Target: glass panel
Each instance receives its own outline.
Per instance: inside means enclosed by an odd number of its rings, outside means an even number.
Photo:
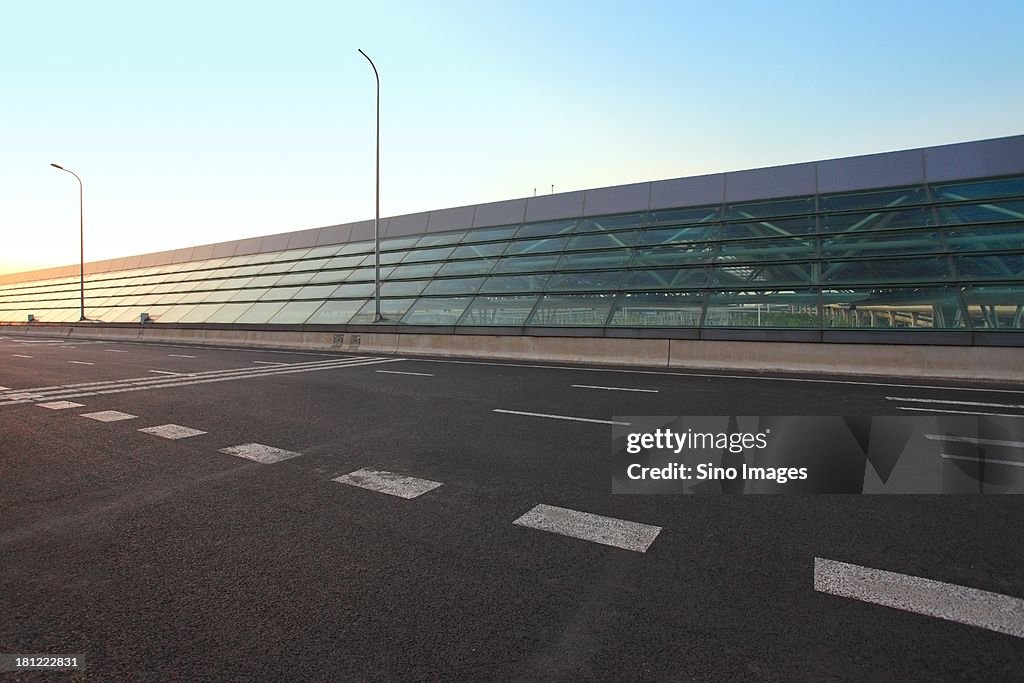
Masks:
[[[826,289],[822,291],[824,325],[828,328],[894,328],[905,327],[928,328],[964,328],[964,320],[955,287],[934,287],[934,288]]]
[[[367,301],[363,299],[356,300],[333,300],[325,302],[312,316],[308,318],[307,324],[316,324],[339,325],[347,323],[363,306]]]
[[[237,318],[234,322],[240,324],[266,324],[278,311],[284,307],[285,302],[273,302],[271,303],[261,302],[252,305],[248,310]]]
[[[297,262],[290,268],[290,272],[314,271],[320,269],[332,260],[327,258],[323,258],[321,259],[308,259]]]
[[[550,292],[563,291],[613,291],[617,289],[619,282],[623,279],[624,271],[592,271],[575,273],[553,274],[548,283],[546,290]]]
[[[717,245],[705,243],[700,244],[684,244],[660,247],[643,248],[635,250],[633,260],[631,264],[634,267],[652,267],[694,264],[710,262],[714,257]]]
[[[475,245],[463,245],[454,250],[451,256],[452,259],[469,259],[474,258],[500,255],[505,249],[507,245],[503,242],[493,242]]]
[[[821,264],[822,272],[821,279],[822,283],[859,283],[870,284],[877,283],[922,282],[952,279],[946,258],[939,256],[921,258],[884,260],[880,259],[847,262],[825,261]]]
[[[139,315],[143,312],[149,312],[150,314],[157,323],[175,323],[180,322],[183,317],[196,307],[195,305],[176,305],[170,307],[158,314],[144,309],[138,309],[130,308],[124,309],[116,315],[108,320],[112,322],[126,322],[132,319],[137,321]]]
[[[407,252],[403,251],[397,251],[395,252],[382,252],[379,257],[379,262],[381,266],[386,265],[393,265],[398,263],[406,256]],[[375,263],[375,255],[372,253],[366,255],[360,265],[364,267],[373,267]]]
[[[390,281],[382,283],[381,288],[381,296],[415,296],[420,294],[429,282],[429,280],[418,280],[416,281]]]
[[[309,248],[302,248],[289,251],[281,252],[275,256],[274,260],[278,262],[285,261],[291,261],[301,259],[306,257],[310,250]]]
[[[270,252],[268,253],[263,253],[254,255],[249,259],[248,264],[261,264],[269,262],[280,256],[280,252]]]
[[[580,221],[576,229],[576,233],[583,233],[620,230],[642,225],[645,217],[645,213],[635,213],[633,214],[606,216],[586,219]]]
[[[419,239],[415,246],[418,248],[429,247],[452,245],[459,243],[467,234],[463,231],[458,232],[450,232],[446,233],[425,235]]]
[[[421,237],[418,235],[413,237],[401,237],[385,239],[381,241],[381,250],[386,251],[405,250],[410,248],[416,244]]]
[[[427,261],[434,261],[446,259],[454,250],[454,247],[438,247],[440,248],[424,249],[409,252],[403,260],[402,263],[413,263]]]
[[[451,298],[421,298],[412,306],[403,318],[401,322],[405,324],[434,325],[454,325],[461,316],[473,297],[453,297]]]
[[[563,250],[568,242],[568,237],[559,237],[546,239],[528,240],[509,243],[504,255],[531,254],[558,251]]]
[[[694,289],[706,286],[708,277],[706,268],[702,267],[694,268],[662,269],[654,269],[631,272],[622,284],[622,289],[639,290],[678,289]]]
[[[413,278],[429,278],[436,274],[443,264],[441,263],[429,263],[427,264],[405,265],[396,267],[391,273],[387,279],[391,280]]]
[[[225,324],[233,322],[242,314],[251,307],[252,303],[229,303],[222,306],[213,314],[208,317],[206,323],[220,323]]]
[[[177,322],[186,323],[204,323],[208,317],[214,314],[217,310],[221,308],[223,304],[201,304],[193,308],[180,318]]]
[[[266,275],[262,276],[256,277],[249,283],[249,287],[271,287],[277,284],[282,279],[280,275]]]
[[[817,264],[796,262],[792,263],[765,265],[716,265],[711,270],[711,287],[763,287],[785,285],[801,285],[818,284],[814,274],[814,270]]]
[[[717,230],[717,237],[723,240],[746,239],[764,237],[784,237],[792,235],[803,235],[816,233],[816,220],[814,216],[767,221],[733,223],[720,226]]]
[[[553,235],[564,235],[572,232],[577,224],[577,220],[560,220],[547,222],[527,224],[522,226],[516,234],[516,239],[539,237]]]
[[[375,291],[375,282],[369,282],[367,283],[352,283],[341,285],[331,296],[331,298],[365,298],[373,296]]]
[[[291,268],[292,264],[290,263],[280,263],[275,261],[269,263],[262,268],[260,272],[263,275],[279,273],[285,273]]]
[[[972,280],[1007,280],[1024,281],[1024,254],[1003,254],[999,255],[973,256],[956,256],[956,265],[961,279]]]
[[[351,272],[346,270],[335,270],[333,271],[323,271],[316,274],[309,280],[309,285],[318,284],[335,283],[335,284],[343,282]]]
[[[816,242],[815,238],[784,238],[776,239],[752,241],[726,242],[720,244],[716,262],[747,262],[806,259],[815,257]]]
[[[322,285],[308,286],[301,288],[294,298],[298,299],[324,299],[331,295],[337,288],[333,283],[326,285]]]
[[[697,207],[681,209],[661,210],[650,213],[648,221],[652,224],[676,224],[680,225],[713,222],[721,219],[721,206],[713,206]]]
[[[493,273],[506,273],[536,271],[552,271],[560,258],[556,253],[551,255],[535,257],[502,258],[495,267]]]
[[[374,250],[374,244],[372,241],[368,242],[357,242],[349,243],[343,246],[338,250],[337,255],[363,254]]]
[[[889,189],[878,191],[823,195],[819,197],[819,211],[826,212],[869,209],[874,208],[890,208],[901,206],[923,204],[927,198],[924,188],[919,186],[896,189]]]
[[[423,293],[427,295],[448,295],[471,294],[475,294],[484,281],[484,277],[474,277],[472,278],[442,279],[433,280],[427,287]]]
[[[768,327],[779,328],[817,328],[820,322],[818,312],[818,295],[816,290],[748,291],[712,291],[708,293],[708,302],[704,325],[708,327],[727,327],[750,328]]]
[[[294,297],[301,288],[299,287],[276,287],[271,289],[267,295],[261,298],[264,300],[288,300]]]
[[[501,276],[493,276],[487,279],[480,291],[482,293],[521,292],[538,292],[542,291],[550,275],[546,273],[533,275]]]
[[[359,265],[364,257],[360,255],[351,255],[347,256],[341,256],[330,259],[324,267],[325,270],[347,268],[353,268]]]
[[[966,223],[1018,221],[1024,220],[1024,201],[998,201],[998,203],[953,205],[940,208],[943,224],[962,224]]]
[[[204,303],[217,302],[224,302],[229,301],[234,294],[234,292],[229,290],[215,290],[206,294],[200,301]]]
[[[711,225],[703,226],[675,227],[654,229],[641,232],[637,243],[643,245],[657,245],[679,243],[695,243],[709,241],[717,237],[716,226]]]
[[[375,277],[375,268],[370,267],[368,268],[362,268],[352,271],[347,280],[348,282],[363,281],[374,281]],[[382,280],[388,278],[393,270],[393,267],[389,266],[385,267],[383,265],[380,269],[380,276]]]
[[[814,197],[803,197],[799,198],[730,205],[725,207],[725,220],[756,218],[763,218],[813,213],[815,209],[815,202]]]
[[[285,305],[274,317],[269,320],[269,324],[303,324],[323,303],[319,301],[294,301]]]
[[[384,319],[382,324],[395,324],[400,321],[415,300],[416,299],[383,299],[380,301],[381,307],[381,314]],[[375,311],[375,302],[370,299],[362,308],[349,322],[353,324],[372,324]]]
[[[574,236],[567,245],[567,250],[577,250],[619,248],[632,246],[638,243],[642,235],[640,231],[629,231],[614,233],[596,233]]]
[[[177,303],[184,297],[184,293],[174,293],[172,294],[167,294],[157,299],[156,304],[161,305],[165,305]]]
[[[243,278],[234,278],[223,281],[225,283],[218,288],[225,289],[240,289],[249,286],[254,278],[241,277]]]
[[[305,259],[316,259],[335,256],[339,249],[339,245],[329,245],[331,246],[326,246],[314,248],[306,255]]]
[[[232,295],[229,300],[232,301],[255,301],[260,299],[269,294],[270,290],[269,288],[260,288],[258,289],[249,289],[241,290]]]
[[[980,251],[1019,250],[1024,249],[1024,224],[1013,224],[998,227],[978,226],[972,226],[968,228],[951,228],[945,230],[946,241],[950,249],[957,251]]]
[[[932,209],[920,208],[900,210],[844,214],[827,214],[822,216],[822,231],[826,233],[853,232],[931,226],[935,224]]]
[[[932,187],[936,201],[956,201],[990,199],[1006,197],[1019,197],[1024,196],[1024,176],[995,180],[988,180],[977,182],[944,184]]]
[[[628,264],[632,254],[631,250],[617,250],[589,253],[577,253],[565,254],[558,263],[557,270],[592,269],[608,269],[622,267]]]
[[[198,303],[204,300],[209,294],[209,292],[199,291],[186,293],[180,300],[179,303]]]
[[[942,245],[938,231],[926,231],[887,233],[873,233],[823,237],[821,241],[822,245],[822,255],[828,257],[848,257],[894,255],[906,255],[918,253],[942,252]]]
[[[529,326],[567,327],[572,326],[603,327],[616,297],[614,294],[548,294],[543,296],[527,322]]]
[[[462,244],[499,240],[504,241],[512,238],[519,229],[519,225],[505,226],[482,229],[476,229],[468,232],[462,242]]]
[[[499,259],[485,259],[483,260],[452,262],[446,264],[438,271],[438,276],[475,275],[489,274]]]
[[[703,310],[704,292],[631,292],[621,295],[616,301],[607,325],[613,327],[642,327],[685,328],[698,327]]]
[[[963,297],[966,304],[971,326],[975,329],[997,330],[1002,329],[1022,329],[1024,325],[1024,285],[984,286],[973,285],[963,288]]]
[[[523,326],[539,297],[535,294],[526,296],[477,296],[457,323],[460,326]]]

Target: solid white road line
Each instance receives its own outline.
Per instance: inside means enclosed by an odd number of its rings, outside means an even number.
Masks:
[[[255,443],[251,443],[220,449],[219,452],[249,459],[264,464],[271,464],[302,455],[298,453]]]
[[[1009,441],[950,435],[925,434],[925,439],[949,442],[968,443],[983,445],[987,445],[1008,447],[1015,448],[1024,448],[1024,442],[1014,441]]]
[[[941,454],[942,458],[979,462],[987,464],[997,464],[1024,467],[1024,462],[1003,460],[978,457],[946,454]]]
[[[977,402],[949,400],[903,397],[894,397],[886,396],[885,399],[891,401],[944,404],[953,405],[959,405],[977,407],[991,407],[1017,409],[1024,408],[1024,405],[1016,404],[1009,404],[985,402]]]
[[[287,363],[281,362],[263,361],[255,360],[251,362],[255,364],[272,365],[287,365]]]
[[[36,404],[37,406],[53,410],[60,410],[81,407],[83,407],[83,404],[69,401],[57,401],[53,402],[41,403]]]
[[[574,384],[570,386],[575,388],[592,389],[603,390],[650,393],[659,393],[659,390],[632,388],[613,387],[589,385],[578,385]]]
[[[629,426],[632,423],[626,422],[565,416],[528,412],[499,409],[494,409],[493,412],[498,413],[537,417],[564,420],[615,425]]]
[[[407,375],[422,376],[432,377],[435,375],[428,373],[411,372],[380,370],[374,371],[378,373],[391,374],[396,374]]]
[[[94,365],[94,363],[90,362],[77,361],[73,360],[69,360],[68,363],[75,364],[90,365]]]
[[[960,410],[947,410],[936,408],[920,408],[897,406],[898,410],[936,413],[951,414],[974,415],[999,416],[1024,418],[1024,414],[1014,413],[1006,413]]]
[[[890,572],[816,557],[814,561],[814,590],[978,627],[1024,639],[1024,600],[1000,594],[908,575]]]
[[[197,357],[193,355],[177,354],[168,354],[168,357],[187,358],[195,358]]]
[[[123,353],[127,353],[127,351],[126,350],[114,349],[106,349],[104,350],[108,352]]]
[[[12,353],[13,357],[25,358],[29,358],[30,359],[34,357],[30,355],[18,354],[13,354]]]
[[[151,373],[167,375],[177,376],[181,376],[185,373],[172,372],[170,371],[154,370],[148,370],[147,372]]]
[[[93,413],[83,414],[79,416],[102,422],[111,422],[132,419],[136,419],[137,416],[113,410],[108,410]]]
[[[205,434],[208,432],[193,429],[175,424],[166,424],[157,426],[139,429],[138,431],[167,439],[174,440]]]
[[[390,472],[361,469],[354,472],[332,479],[333,481],[407,499],[415,498],[442,485],[440,482],[406,476]]]
[[[513,522],[517,525],[549,532],[642,553],[646,552],[660,532],[662,527],[654,526],[543,504],[539,504]]]

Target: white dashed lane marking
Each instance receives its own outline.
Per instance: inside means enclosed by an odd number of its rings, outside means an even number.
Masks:
[[[565,416],[528,412],[500,409],[494,409],[493,412],[497,413],[554,419],[613,425],[629,426],[632,423],[626,422],[587,418]]]
[[[183,373],[172,372],[170,371],[152,370],[148,370],[149,373],[153,373],[167,375],[179,376],[183,374]]]
[[[194,429],[174,424],[166,424],[157,426],[139,429],[138,431],[167,439],[174,440],[206,434],[207,432]]]
[[[286,365],[286,363],[281,362],[265,361],[256,360],[252,361],[254,364],[273,365]]]
[[[619,391],[634,392],[651,393],[659,393],[659,390],[636,388],[609,387],[605,386],[585,385],[575,385],[575,384],[570,387],[577,388],[602,390]]]
[[[193,355],[177,354],[168,354],[168,357],[185,358],[195,358],[197,357]]]
[[[302,455],[299,453],[285,450],[265,445],[254,443],[250,443],[221,449],[220,448],[219,452],[249,459],[264,464],[271,464]]]
[[[56,401],[54,402],[40,403],[36,404],[37,406],[53,410],[60,410],[81,407],[85,404],[82,404],[70,401]]]
[[[102,422],[111,422],[132,419],[136,419],[137,416],[113,410],[94,412],[80,415],[83,417]]]
[[[24,358],[26,358],[30,359],[34,357],[30,355],[18,354],[13,354],[12,353],[13,357]]]
[[[814,558],[814,591],[853,599],[978,627],[1024,639],[1024,599],[933,580],[820,558]]]
[[[1015,409],[1019,409],[1024,408],[1024,405],[1003,403],[950,400],[920,398],[910,397],[900,397],[886,396],[885,400],[891,401],[904,402],[923,403],[977,407],[985,407]]]
[[[385,471],[377,471],[365,469],[361,469],[354,472],[332,479],[333,481],[407,499],[415,498],[442,485],[440,482],[416,478]]]
[[[661,531],[661,527],[634,522],[542,504],[539,504],[516,520],[512,524],[643,553],[646,552]]]
[[[81,361],[69,360],[68,363],[75,364],[90,365],[94,365],[94,363]]]
[[[398,371],[376,370],[375,372],[379,373],[388,374],[395,374],[406,375],[421,376],[432,377],[435,375],[428,373],[410,372]]]
[[[112,349],[104,349],[108,352],[123,353],[127,353],[127,351],[126,350]]]

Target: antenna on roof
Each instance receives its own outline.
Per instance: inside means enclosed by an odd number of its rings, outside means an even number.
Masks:
[[[551,187],[551,194],[553,194],[554,190],[554,184],[552,184]]]
[[[535,198],[537,195],[537,188],[535,187],[533,193]]]

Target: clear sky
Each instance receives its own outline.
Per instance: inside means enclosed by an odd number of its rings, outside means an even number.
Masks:
[[[817,1],[813,2],[617,2],[564,0],[504,2],[304,2],[115,2],[4,2],[0,41],[0,273],[78,262],[78,199],[75,179],[48,166],[57,161],[84,179],[87,261],[373,218],[374,84],[371,68],[355,49],[362,47],[375,61],[382,75],[382,216],[448,207],[561,191],[829,158],[1024,133],[1024,2]]]

